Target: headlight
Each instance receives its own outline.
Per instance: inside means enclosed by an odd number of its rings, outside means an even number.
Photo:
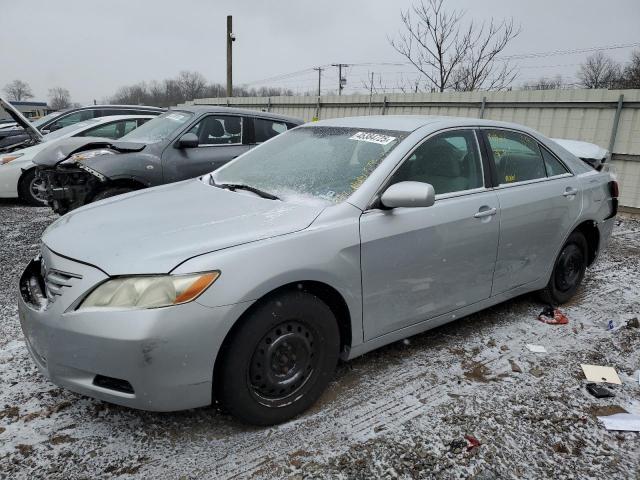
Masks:
[[[24,155],[23,153],[15,153],[17,154],[13,154],[5,156],[0,159],[0,164],[6,164]]]
[[[68,163],[81,162],[88,159],[98,156],[118,153],[114,151],[109,149],[98,149],[94,150],[89,150],[81,152],[74,154],[66,160],[61,163]]]
[[[78,310],[102,308],[111,309],[144,309],[164,307],[186,303],[195,299],[217,280],[220,275],[218,271],[204,273],[184,275],[135,276],[116,278],[105,282],[92,291],[79,306]]]

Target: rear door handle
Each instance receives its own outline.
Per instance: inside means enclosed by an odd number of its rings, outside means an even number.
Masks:
[[[575,188],[571,187],[567,187],[562,195],[566,197],[576,195],[578,192],[579,191]]]
[[[480,218],[492,216],[496,214],[497,213],[497,209],[495,208],[481,209],[485,207],[481,207],[481,208],[475,215],[474,213],[474,218]]]

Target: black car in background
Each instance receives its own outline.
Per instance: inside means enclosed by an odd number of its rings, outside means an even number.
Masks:
[[[119,115],[158,115],[167,110],[158,107],[148,106],[118,105],[94,105],[90,106],[70,108],[52,113],[30,123],[40,131],[43,135],[88,119],[106,116]],[[22,148],[30,145],[24,143],[29,141],[30,137],[24,129],[16,125],[15,128],[4,128],[0,129],[0,152],[6,152],[16,148]]]
[[[62,214],[91,202],[140,189],[197,177],[212,171],[257,145],[303,123],[301,120],[271,113],[214,106],[189,106],[169,111],[155,118],[116,141],[68,139],[40,152],[33,160],[37,168],[37,176],[43,182],[44,196],[47,202],[57,213]]]

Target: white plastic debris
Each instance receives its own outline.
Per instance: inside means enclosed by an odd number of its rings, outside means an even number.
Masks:
[[[547,351],[545,347],[540,345],[530,344],[526,344],[526,346],[531,352],[538,353],[547,353]]]
[[[607,430],[628,431],[636,431],[640,432],[640,415],[635,415],[627,413],[619,413],[608,416],[599,416],[597,417],[604,425]]]
[[[591,382],[602,382],[621,385],[622,383],[616,371],[613,367],[609,367],[593,365],[581,364],[584,373],[587,380]]]

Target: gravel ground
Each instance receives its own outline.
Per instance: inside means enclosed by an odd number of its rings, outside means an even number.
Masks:
[[[606,431],[595,416],[625,411],[640,414],[640,329],[623,327],[609,333],[606,329],[608,319],[621,326],[640,313],[640,220],[620,219],[609,249],[588,273],[584,287],[576,299],[563,308],[571,322],[564,326],[545,325],[535,320],[541,306],[533,296],[525,296],[340,365],[336,378],[321,400],[301,418],[276,427],[261,429],[245,427],[213,407],[170,414],[142,412],[111,405],[60,389],[41,376],[28,356],[19,326],[15,304],[16,284],[22,268],[37,251],[41,231],[55,218],[48,210],[0,202],[0,436],[0,478],[93,478],[97,477],[264,478],[640,478],[640,433]],[[587,393],[580,363],[615,366],[624,384],[612,387],[616,397],[598,400]],[[524,348],[527,342],[546,346],[548,354],[534,354]],[[469,449],[463,436],[472,435],[481,445]]]

